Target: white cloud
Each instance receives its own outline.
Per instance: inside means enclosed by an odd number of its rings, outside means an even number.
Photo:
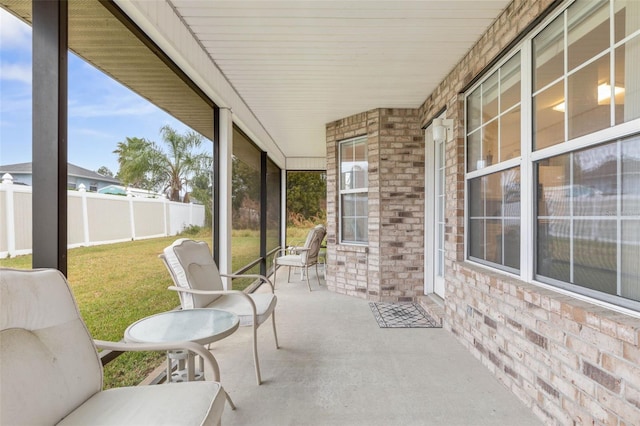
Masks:
[[[100,100],[100,103],[89,103],[85,100],[80,101],[74,100],[69,100],[69,117],[76,117],[91,118],[96,117],[121,116],[137,116],[151,114],[157,111],[157,108],[151,104],[143,100],[139,100],[132,97],[107,97]]]
[[[0,47],[2,50],[9,49],[27,49],[31,50],[32,46],[31,27],[4,9],[0,7]]]
[[[111,138],[112,134],[108,132],[104,131],[97,130],[93,128],[75,128],[74,127],[73,132],[78,134],[79,135],[90,136],[98,138],[104,138],[102,139]]]
[[[0,63],[0,80],[16,81],[30,85],[32,84],[32,69],[30,64],[14,64]]]

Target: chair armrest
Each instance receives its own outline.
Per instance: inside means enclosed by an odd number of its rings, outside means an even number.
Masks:
[[[275,262],[275,260],[279,255],[280,253],[284,253],[286,254],[289,250],[291,248],[281,248],[274,252],[273,262]]]
[[[311,248],[300,247],[295,247],[291,250],[293,250],[297,253],[307,251],[311,250],[309,249]]]
[[[286,254],[298,255],[302,252],[309,251],[310,249],[311,248],[297,247],[286,247],[288,248],[283,248],[278,250],[274,252],[273,263],[275,264],[276,260],[279,256],[281,253]]]
[[[192,342],[187,341],[181,342],[147,343],[112,342],[113,341],[94,340],[96,347],[100,349],[118,351],[161,351],[185,349],[197,354],[202,357],[206,364],[212,369],[214,376],[214,381],[220,381],[220,372],[218,364],[214,356],[202,345]]]
[[[266,276],[257,274],[245,274],[241,275],[233,274],[220,274],[221,277],[236,278],[252,278],[259,279],[268,284],[271,288],[271,292],[274,293],[274,286],[273,284]]]
[[[168,289],[174,291],[199,295],[213,295],[217,294],[222,295],[233,295],[231,294],[242,296],[250,305],[252,309],[254,324],[256,320],[257,314],[255,303],[247,294],[242,291],[236,290],[202,290],[185,288],[174,286],[169,286]]]

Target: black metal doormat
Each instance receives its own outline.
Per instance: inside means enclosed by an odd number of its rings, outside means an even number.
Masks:
[[[396,303],[370,302],[369,305],[380,328],[441,328],[442,326],[427,314],[421,306],[417,303]]]

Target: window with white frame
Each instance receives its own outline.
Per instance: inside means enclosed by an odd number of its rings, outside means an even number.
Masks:
[[[601,0],[597,1],[575,1],[566,7],[536,32],[525,38],[518,51],[471,88],[466,97],[467,174],[467,259],[520,275],[522,279],[542,282],[640,311],[640,163],[640,2],[631,0]],[[513,87],[513,96],[501,96]],[[516,90],[521,96],[514,101]]]
[[[368,173],[367,140],[365,136],[339,142],[340,191],[340,237],[341,243],[354,244],[366,244],[368,240]]]
[[[513,167],[513,161],[509,161],[520,157],[521,149],[521,53],[517,53],[482,82],[467,96],[467,172],[474,172],[468,182],[469,247],[468,256],[476,261],[498,265],[506,270],[517,271],[520,266],[520,166]]]

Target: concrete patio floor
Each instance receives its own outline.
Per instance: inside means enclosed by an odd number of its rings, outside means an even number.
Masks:
[[[278,302],[276,319],[280,349],[276,351],[270,321],[258,328],[258,344],[263,384],[257,387],[253,365],[250,327],[241,327],[235,334],[213,344],[212,351],[220,365],[222,383],[238,408],[234,412],[226,405],[223,425],[458,425],[539,425],[540,421],[446,330],[425,328],[403,329],[379,328],[366,300],[328,292],[325,286],[318,287],[314,271],[311,275],[313,292],[309,293],[306,282],[300,281],[299,274],[292,274],[292,283],[286,283],[286,269],[282,270],[276,288]]]

